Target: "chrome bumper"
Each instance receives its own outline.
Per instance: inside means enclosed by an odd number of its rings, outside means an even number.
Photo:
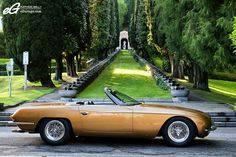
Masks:
[[[12,132],[17,133],[24,133],[27,132],[20,129],[13,129]]]
[[[214,125],[213,125],[209,128],[204,130],[207,132],[213,131],[217,129],[218,128]]]
[[[22,125],[34,125],[36,123],[30,122],[19,122],[9,121],[8,124]]]

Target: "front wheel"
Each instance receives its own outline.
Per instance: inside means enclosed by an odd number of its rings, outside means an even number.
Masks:
[[[50,119],[46,119],[48,120],[43,120],[41,124],[39,129],[40,135],[43,141],[48,144],[51,145],[61,145],[66,143],[70,140],[72,131],[71,132],[71,127],[69,123],[66,120],[62,119],[58,120]]]
[[[169,120],[164,126],[162,133],[163,138],[166,143],[171,146],[180,146],[178,147],[184,146],[188,146],[193,140],[196,136],[196,128],[193,122],[185,118],[179,117],[178,118],[174,118]]]

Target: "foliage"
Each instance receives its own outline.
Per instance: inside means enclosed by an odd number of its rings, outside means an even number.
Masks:
[[[234,51],[236,54],[236,17],[234,17],[233,31],[230,35],[230,38],[232,42],[232,44],[235,50]]]
[[[129,30],[131,46],[140,52],[142,56],[143,57],[148,60],[150,60],[153,55],[154,49],[152,32],[152,27],[151,8],[152,0],[130,0],[129,7],[129,11],[128,13],[131,21],[130,22]]]
[[[148,97],[157,98],[155,97],[162,98],[169,98],[171,97],[169,91],[166,91],[161,89],[156,85],[155,81],[151,75],[151,74],[144,70],[144,67],[142,67],[136,62],[128,51],[121,51],[118,55],[114,62],[105,69],[94,82],[78,95],[78,97],[89,98],[104,98],[105,96],[103,90],[105,86],[107,86],[115,89],[125,93],[133,97],[138,98]]]
[[[63,0],[65,1],[60,0],[55,3],[49,0],[43,1],[31,0],[21,0],[20,3],[25,6],[29,5],[30,6],[34,5],[42,7],[42,14],[24,14],[19,12],[15,15],[4,15],[3,19],[4,23],[4,31],[6,39],[6,49],[9,56],[14,58],[15,63],[23,70],[22,61],[22,51],[30,51],[29,78],[30,81],[41,81],[42,85],[47,86],[53,86],[48,74],[49,72],[48,68],[50,59],[54,58],[57,62],[57,79],[61,79],[62,67],[62,51],[67,63],[68,74],[71,76],[77,75],[74,61],[74,57],[76,57],[77,65],[79,64],[78,54],[82,58],[82,52],[90,50],[89,56],[96,58],[101,59],[107,56],[110,50],[115,48],[118,44],[119,32],[119,24],[118,5],[117,0]],[[2,8],[8,7],[19,1],[16,0],[3,0],[3,4]]]
[[[64,29],[63,35],[64,37],[64,51],[73,53],[79,50],[85,50],[88,46],[89,48],[90,41],[89,43],[90,37],[90,28],[88,18],[89,14],[88,9],[88,5],[86,0],[64,0],[63,3]]]
[[[62,24],[63,20],[61,19],[62,15],[62,1],[60,0],[55,3],[49,0],[45,1],[29,0],[21,0],[21,5],[36,5],[42,7],[42,13],[28,14],[30,13],[22,13],[18,12],[16,15],[12,15],[8,14],[3,16],[3,22],[4,32],[6,39],[6,50],[10,57],[14,57],[14,61],[22,70],[22,53],[25,51],[29,51],[30,55],[30,61],[28,71],[29,80],[32,82],[39,81],[45,86],[53,87],[54,86],[49,75],[49,63],[50,59],[54,57],[62,51],[62,35],[63,29]],[[12,5],[18,1],[12,1],[4,0],[3,3],[2,8],[8,7]]]
[[[155,4],[152,8],[153,29],[152,31],[155,44],[161,46],[174,60],[174,64],[184,64],[188,71],[195,71],[194,76],[194,84],[196,88],[208,89],[208,72],[210,72],[214,69],[225,69],[229,68],[230,64],[235,62],[235,60],[232,56],[232,51],[228,37],[228,33],[232,32],[231,22],[232,24],[232,19],[236,12],[235,10],[236,4],[234,0],[218,1],[199,0],[195,1],[191,0],[176,1],[168,0],[155,0]],[[179,67],[175,65],[173,68]]]
[[[0,33],[0,56],[5,54],[5,40],[4,35],[1,31]]]
[[[212,71],[214,72],[210,73],[209,78],[212,79],[221,80],[236,81],[236,72],[234,71],[226,71],[222,72],[216,71]]]
[[[153,57],[153,61],[156,66],[161,69],[163,69],[163,59],[158,56],[157,55],[154,59]]]
[[[230,47],[230,43],[227,36],[232,30],[230,23],[232,22],[232,18],[235,12],[234,9],[236,3],[231,0],[223,1],[225,2],[211,1],[203,1],[203,0],[196,3],[192,3],[190,9],[185,17],[186,19],[185,27],[183,33],[183,42],[184,46],[188,53],[191,57],[202,69],[206,71],[210,71],[215,68],[222,67],[227,67],[232,50]],[[195,11],[198,10],[198,12]]]
[[[119,12],[119,24],[120,30],[122,30],[126,28],[127,27],[127,23],[128,19],[127,20],[128,7],[126,2],[124,1],[126,0],[118,0]]]
[[[119,32],[119,24],[118,5],[117,0],[92,0],[89,2],[90,10],[90,21],[92,33],[91,43],[90,52],[90,56],[94,57],[98,59],[102,59],[106,57],[108,55],[108,51],[118,46]]]

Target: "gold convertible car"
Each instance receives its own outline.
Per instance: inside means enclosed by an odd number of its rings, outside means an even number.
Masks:
[[[22,108],[16,111],[11,117],[21,130],[17,130],[19,132],[40,133],[42,140],[48,144],[53,145],[59,145],[64,144],[70,140],[70,138],[77,136],[93,136],[116,137],[154,138],[158,136],[162,136],[164,140],[168,145],[175,146],[186,146],[190,144],[196,136],[202,138],[208,135],[210,133],[208,132],[216,129],[209,115],[200,111],[174,106],[167,106],[155,104],[147,104],[141,103],[133,99],[128,96],[117,91],[106,88],[104,88],[105,94],[109,97],[112,102],[95,103],[91,101],[85,102],[50,103],[35,103],[31,106]]]

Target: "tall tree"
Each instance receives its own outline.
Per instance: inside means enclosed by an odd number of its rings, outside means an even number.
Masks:
[[[81,58],[81,51],[84,51],[89,47],[91,38],[90,31],[89,19],[88,0],[65,0],[64,2],[63,0],[64,14],[64,20],[65,18],[64,27],[64,32],[63,30],[64,36],[64,51],[63,55],[66,60],[67,64],[67,74],[70,76],[77,76],[76,70],[78,67],[79,61],[78,56],[79,54]],[[76,58],[77,63],[77,67],[76,69],[75,63],[75,56]]]
[[[118,6],[118,2],[115,0],[111,0],[110,7],[111,8],[110,11],[110,20],[111,18],[110,23],[110,29],[109,31],[110,37],[109,50],[111,50],[115,48],[119,43],[119,31],[120,33],[119,25],[119,21]]]
[[[233,49],[234,47],[234,51],[236,54],[236,17],[234,17],[233,31],[232,32],[230,35],[230,40],[231,38]]]
[[[35,13],[33,14],[17,12],[19,13],[11,15],[9,14],[3,15],[3,22],[4,32],[6,39],[6,50],[9,55],[14,58],[15,63],[23,70],[22,61],[22,53],[25,51],[29,51],[30,55],[30,61],[28,67],[28,71],[29,81],[33,82],[36,81],[40,81],[43,86],[54,87],[49,74],[49,67],[50,59],[56,56],[57,53],[62,51],[62,37],[60,32],[62,32],[63,28],[61,24],[62,10],[62,0],[60,0],[55,3],[49,0],[44,1],[32,0],[21,0],[20,3],[25,6],[30,6],[34,5],[41,6],[42,13]],[[4,0],[3,3],[2,8],[10,7],[10,6],[19,1],[13,0]]]
[[[233,17],[235,13],[235,2],[231,0],[221,1],[215,1],[199,0],[196,2],[192,2],[191,6],[185,17],[186,21],[185,26],[183,32],[183,46],[186,50],[186,52],[190,55],[194,62],[194,86],[197,88],[208,90],[208,73],[217,68],[227,68],[231,54],[232,50],[230,47],[230,42],[228,38],[228,34],[232,31],[231,25]]]
[[[119,12],[119,26],[121,30],[123,30],[127,28],[128,28],[127,21],[128,21],[127,17],[128,11],[128,7],[126,2],[124,1],[126,0],[118,0]]]
[[[0,32],[0,56],[6,55],[5,54],[5,40],[3,32]]]
[[[131,0],[129,4],[129,10],[128,17],[129,15],[131,21],[130,24],[129,30],[130,32],[130,38],[131,46],[138,50],[143,57],[147,59],[151,60],[152,56],[153,51],[154,53],[152,30],[152,23],[151,10],[150,8],[152,3],[151,2],[153,1],[147,0],[140,0],[134,1],[136,0]]]
[[[119,25],[118,18],[119,20],[118,13],[118,9],[117,0],[92,0],[89,2],[90,10],[90,22],[92,34],[92,37],[90,51],[90,56],[100,60],[106,57],[107,57],[109,50],[114,49],[118,44],[117,40],[119,35],[118,33],[119,31]]]
[[[221,1],[215,1],[199,0],[195,1],[191,0],[178,1],[164,0],[155,0],[156,9],[154,9],[154,25],[153,33],[155,42],[165,50],[173,60],[172,68],[179,69],[177,64],[183,64],[188,67],[191,80],[194,81],[194,87],[207,90],[209,89],[208,84],[208,73],[214,69],[225,68],[229,65],[232,49],[230,49],[230,45],[227,34],[232,31],[230,24],[235,13],[235,3],[233,0]],[[175,77],[174,70],[172,71],[172,72]]]

